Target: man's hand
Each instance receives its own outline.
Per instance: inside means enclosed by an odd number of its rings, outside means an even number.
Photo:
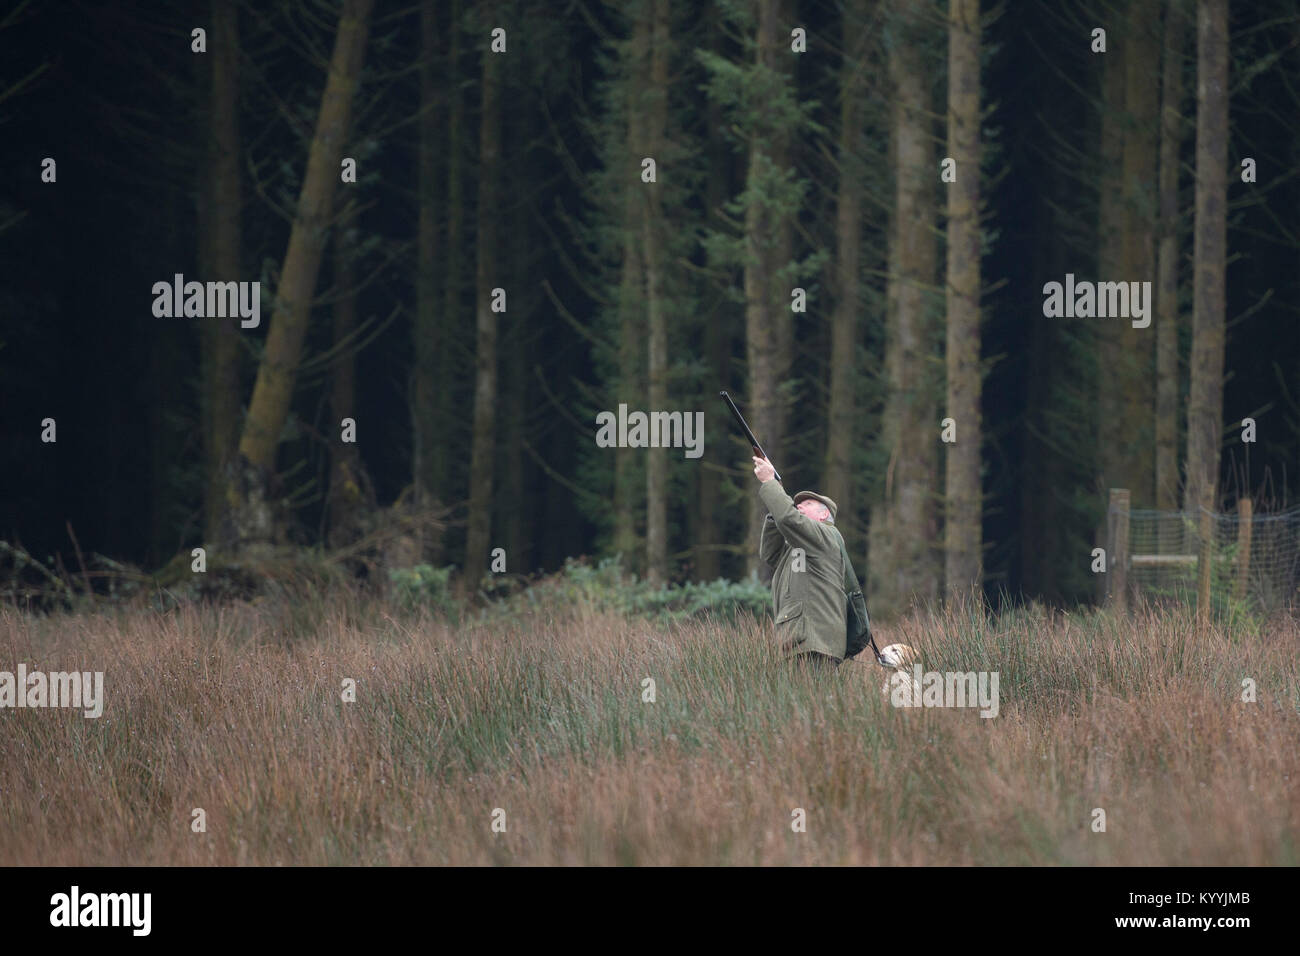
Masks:
[[[773,479],[775,475],[775,469],[767,459],[753,455],[754,467],[754,472],[760,483],[765,483]]]

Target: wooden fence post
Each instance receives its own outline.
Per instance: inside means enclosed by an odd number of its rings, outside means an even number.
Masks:
[[[1237,542],[1238,546],[1235,596],[1239,601],[1246,595],[1251,558],[1253,504],[1251,499],[1243,498],[1238,500],[1238,529]]]
[[[1127,582],[1130,510],[1130,493],[1128,489],[1111,488],[1108,512],[1108,536],[1107,561],[1109,586],[1108,591],[1109,602],[1122,613],[1127,611]]]

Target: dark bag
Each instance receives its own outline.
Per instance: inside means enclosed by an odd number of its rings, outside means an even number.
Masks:
[[[871,647],[877,660],[880,661],[880,653],[875,644],[870,628],[870,623],[863,594],[843,541],[841,536],[841,551],[844,568],[844,581],[842,586],[847,598],[846,619],[846,645],[845,660],[854,657],[867,647]]]

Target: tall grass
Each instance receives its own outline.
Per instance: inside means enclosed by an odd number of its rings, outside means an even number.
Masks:
[[[922,649],[925,670],[999,671],[1001,715],[982,720],[975,709],[893,709],[881,689],[886,672],[870,661],[849,663],[825,680],[793,673],[774,655],[765,624],[704,622],[671,628],[575,607],[538,607],[514,620],[458,626],[350,602],[308,606],[286,602],[40,617],[0,610],[0,669],[103,670],[107,705],[98,721],[67,710],[0,710],[0,864],[1300,864],[1300,626],[1282,621],[1254,633],[1196,635],[1192,617],[1152,610],[1124,620],[1101,612],[1062,614],[1031,608],[989,618],[981,612],[921,613],[876,633],[879,644],[902,640]],[[343,679],[357,681],[356,703],[340,700]],[[206,810],[206,833],[191,831],[193,808]],[[1258,685],[1258,703],[1241,702],[1246,677]],[[1106,833],[1091,831],[1094,807],[1106,810]],[[807,832],[791,832],[793,809],[806,811]],[[505,833],[491,830],[495,808],[505,810]],[[642,702],[646,677],[654,679],[655,703]]]

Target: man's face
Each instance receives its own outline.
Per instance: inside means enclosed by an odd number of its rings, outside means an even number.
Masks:
[[[803,499],[796,506],[797,510],[808,518],[818,521],[824,521],[830,517],[830,513],[828,507],[821,502],[814,499]]]

